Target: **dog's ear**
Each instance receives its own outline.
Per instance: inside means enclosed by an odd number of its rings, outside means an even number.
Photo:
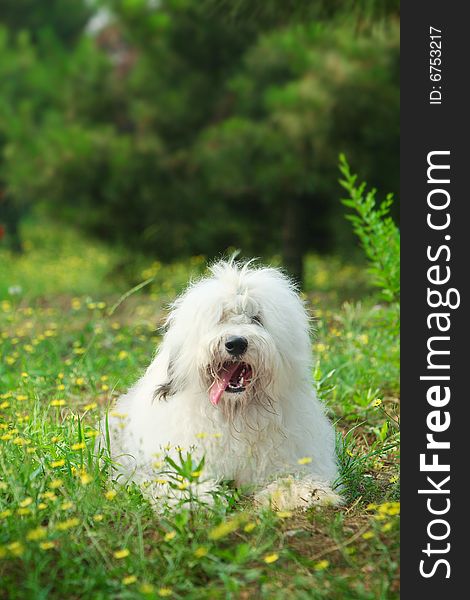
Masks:
[[[170,360],[168,367],[167,373],[168,377],[167,381],[157,386],[154,392],[153,397],[154,400],[166,400],[168,396],[173,396],[176,392],[174,381],[174,379],[172,376],[172,363]]]

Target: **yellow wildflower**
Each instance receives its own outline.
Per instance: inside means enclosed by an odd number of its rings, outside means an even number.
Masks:
[[[54,548],[55,545],[54,542],[50,541],[40,542],[39,547],[43,550],[48,550]]]
[[[37,541],[44,538],[46,535],[47,531],[45,527],[39,527],[37,528],[29,531],[27,535],[27,539],[33,541]]]
[[[207,555],[209,550],[208,549],[208,548],[204,546],[201,546],[194,551],[194,555],[198,558],[201,558]]]
[[[93,479],[91,475],[85,472],[82,472],[81,476],[80,474],[80,481],[83,486],[88,485]]]
[[[279,555],[277,553],[273,553],[265,556],[264,559],[263,559],[266,564],[270,564],[277,561],[279,559]]]
[[[239,524],[239,520],[235,518],[230,520],[223,522],[209,532],[209,539],[213,540],[217,540],[222,538],[228,535],[233,532],[238,528]]]
[[[388,515],[392,516],[401,514],[400,513],[400,502],[386,502],[378,506],[377,510],[378,514],[383,516]]]
[[[31,442],[21,437],[17,437],[13,440],[13,444],[20,446],[26,445]]]
[[[128,416],[127,413],[120,413],[116,411],[112,411],[111,413],[110,411],[110,416],[120,419],[124,419]]]
[[[6,547],[10,553],[17,557],[21,556],[24,552],[24,547],[22,543],[17,541],[16,541],[7,545]]]
[[[139,588],[139,590],[141,593],[146,595],[151,594],[154,592],[154,587],[152,584],[146,583],[142,583]]]
[[[53,492],[47,491],[41,495],[41,497],[49,500],[54,501],[58,498],[57,497]]]
[[[76,443],[71,446],[71,450],[75,451],[77,450],[81,450],[85,448],[86,447],[85,442],[80,442]]]
[[[71,528],[78,526],[80,522],[78,518],[74,517],[66,520],[57,524],[56,529],[60,531],[65,531]]]
[[[90,430],[85,431],[85,437],[87,438],[91,438],[96,437],[99,435],[99,431],[97,430],[90,429]]]
[[[55,407],[64,406],[65,404],[65,400],[63,399],[55,399],[50,402],[50,406]]]

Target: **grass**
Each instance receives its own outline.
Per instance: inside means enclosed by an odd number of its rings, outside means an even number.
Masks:
[[[116,487],[107,476],[108,464],[97,461],[93,451],[97,421],[108,405],[143,371],[160,339],[158,329],[165,305],[182,287],[189,276],[204,270],[202,257],[167,267],[94,243],[69,230],[44,222],[39,229],[31,224],[25,228],[26,252],[17,258],[0,249],[2,269],[0,295],[0,597],[9,599],[76,598],[249,598],[380,599],[398,598],[399,489],[398,474],[398,314],[396,306],[377,302],[363,268],[332,259],[308,258],[306,298],[316,313],[314,348],[319,360],[314,376],[320,393],[337,424],[345,505],[339,508],[311,509],[301,514],[255,510],[250,501],[229,488],[219,495],[212,510],[184,504],[176,512],[157,517],[136,487]],[[110,310],[130,287],[151,276],[154,281],[121,302],[110,316]],[[190,494],[192,474],[186,475]]]

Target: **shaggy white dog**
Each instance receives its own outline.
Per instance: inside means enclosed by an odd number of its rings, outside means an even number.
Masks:
[[[239,486],[251,486],[258,504],[270,504],[278,510],[307,506],[312,503],[336,503],[340,497],[331,489],[337,474],[334,430],[314,392],[312,377],[312,359],[308,317],[295,288],[284,274],[275,268],[252,267],[250,263],[240,264],[233,261],[215,263],[211,268],[211,276],[194,283],[174,302],[166,324],[166,332],[154,359],[141,379],[119,400],[109,416],[109,437],[104,433],[101,441],[108,440],[119,480],[140,483],[155,504],[175,493],[162,482],[160,457],[166,454],[176,458],[178,446],[190,451],[198,459],[205,455],[205,466],[195,493],[206,500],[221,480],[232,480]]]

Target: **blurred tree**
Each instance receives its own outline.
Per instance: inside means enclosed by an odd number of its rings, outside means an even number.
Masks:
[[[364,0],[354,4],[345,0],[302,2],[227,0],[99,0],[102,27],[79,37],[73,48],[62,45],[60,33],[34,38],[0,34],[0,47],[9,59],[0,63],[0,74],[8,83],[0,92],[0,133],[5,139],[0,174],[12,199],[27,204],[42,201],[55,215],[72,221],[107,239],[118,241],[144,250],[164,260],[191,254],[215,255],[230,247],[242,247],[244,254],[264,256],[282,251],[283,262],[300,281],[303,255],[308,249],[328,250],[353,243],[340,211],[337,160],[340,150],[349,156],[353,169],[381,188],[395,191],[398,174],[398,34],[396,2]]]
[[[399,128],[397,119],[399,96],[396,85],[398,68],[398,29],[394,26],[380,28],[359,36],[345,28],[331,29],[314,24],[307,26],[294,26],[265,36],[247,53],[241,73],[229,82],[236,98],[236,115],[208,129],[197,149],[208,179],[215,193],[230,198],[246,195],[263,207],[264,221],[270,224],[262,243],[279,242],[274,236],[281,231],[283,262],[300,281],[302,275],[302,257],[308,249],[329,249],[339,243],[337,226],[335,158],[342,151],[349,152],[355,165],[375,183],[395,191],[397,185]]]
[[[240,21],[248,20],[256,22],[259,28],[270,28],[282,26],[287,23],[313,21],[331,21],[335,19],[347,19],[350,23],[359,25],[364,22],[376,21],[392,16],[398,16],[400,8],[400,0],[265,0],[261,2],[254,2],[250,0],[200,0],[208,11],[219,11],[228,18]]]
[[[81,35],[93,12],[92,2],[84,0],[48,0],[44,2],[36,0],[2,0],[0,4],[0,25],[4,25],[11,32],[29,31],[33,39],[37,41],[43,32],[51,32],[62,44],[73,45]]]
[[[0,4],[0,79],[2,83],[0,91],[0,223],[4,224],[7,240],[15,251],[21,251],[19,223],[30,205],[29,200],[23,193],[15,194],[11,188],[9,167],[13,164],[12,158],[15,154],[14,147],[20,144],[31,151],[38,126],[54,108],[59,106],[58,97],[66,72],[67,57],[63,47],[72,48],[81,37],[92,12],[90,2],[77,0],[50,0],[46,3],[33,0],[3,0]],[[27,174],[20,163],[12,166],[16,177]]]

